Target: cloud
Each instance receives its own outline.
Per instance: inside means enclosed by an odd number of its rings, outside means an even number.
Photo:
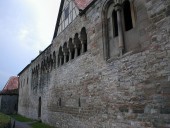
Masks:
[[[50,44],[52,39],[55,27],[57,17],[59,8],[60,1],[56,0],[26,0],[27,6],[29,6],[35,11],[34,16],[36,20],[36,22],[35,26],[37,30],[38,36],[40,40],[41,41],[45,43]]]
[[[39,50],[43,50],[49,45],[50,45],[53,35],[57,18],[60,2],[59,0],[26,0],[22,1],[20,0],[24,6],[32,11],[32,18],[34,19],[28,19],[27,22],[30,22],[33,24],[31,25],[27,23],[26,23],[21,26],[19,31],[18,34],[18,38],[21,42],[20,46],[21,45],[24,47],[31,49],[33,49],[38,52]],[[31,22],[32,20],[35,22]]]
[[[20,30],[18,36],[20,37],[18,37],[20,41],[24,41],[27,37],[29,34],[29,30],[25,28],[21,29]]]

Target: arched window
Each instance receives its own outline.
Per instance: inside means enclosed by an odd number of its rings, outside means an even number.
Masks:
[[[45,58],[43,61],[43,73],[45,73]]]
[[[50,68],[50,61],[49,57],[47,57],[46,66],[47,72],[49,72]]]
[[[68,45],[69,53],[69,60],[74,59],[75,50],[74,46],[72,42],[72,38],[70,38],[69,41]]]
[[[59,66],[63,65],[64,61],[63,53],[62,48],[60,45],[58,56],[58,66]]]
[[[87,35],[85,27],[83,27],[81,31],[81,35],[82,47],[82,53],[87,51]]]
[[[43,73],[43,60],[41,63],[41,73]]]
[[[78,106],[81,107],[81,99],[79,98],[78,102]]]
[[[125,26],[125,31],[127,31],[133,28],[132,17],[131,13],[131,9],[129,0],[126,0],[123,4],[124,20]]]
[[[117,37],[118,35],[118,27],[117,16],[117,12],[114,10],[113,9],[112,15],[112,19],[113,25],[112,30],[113,28],[113,33],[114,37]]]
[[[53,55],[53,65],[55,69],[56,66],[56,54],[54,50]]]
[[[81,56],[81,42],[78,36],[78,33],[76,33],[74,38],[75,52],[75,57],[79,56],[80,54]]]
[[[58,100],[58,104],[61,108],[62,105],[62,102],[60,97]]]
[[[67,43],[65,42],[63,46],[64,59],[64,63],[68,62],[69,60],[69,52],[67,47]]]
[[[44,70],[46,74],[47,71],[47,59],[44,59]]]
[[[49,58],[50,64],[50,72],[52,70],[53,66],[53,61],[51,53]]]
[[[110,58],[114,58],[120,56],[125,53],[131,51],[135,51],[140,49],[139,38],[139,36],[137,28],[135,26],[135,11],[134,7],[135,7],[132,2],[133,1],[126,0],[122,1],[114,0],[107,0],[106,4],[104,5],[103,16],[103,27],[104,41],[104,51],[105,59],[107,60]]]

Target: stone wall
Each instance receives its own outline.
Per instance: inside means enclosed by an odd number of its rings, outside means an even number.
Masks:
[[[18,107],[17,109],[18,101],[18,95],[0,95],[0,98],[1,102],[0,103],[1,103],[0,107],[0,111],[6,114],[16,114],[17,112]]]
[[[66,128],[90,128],[94,127],[101,128],[125,128],[129,127],[133,128],[152,127],[170,127],[170,102],[169,98],[170,90],[170,27],[170,2],[167,0],[162,1],[160,0],[134,0],[137,18],[136,25],[139,35],[139,42],[142,48],[135,52],[130,51],[118,57],[105,60],[104,39],[103,16],[104,6],[107,1],[105,0],[97,0],[87,11],[85,15],[79,16],[61,33],[55,38],[50,46],[34,60],[31,64],[20,76],[20,82],[28,76],[29,76],[29,83],[22,88],[19,93],[19,113],[25,116],[33,118],[40,119],[44,122],[57,127]],[[69,41],[70,38],[74,39],[76,33],[80,34],[80,30],[84,27],[86,28],[87,36],[88,50],[81,55],[58,67],[58,60],[59,47],[64,45],[64,43]],[[32,72],[38,64],[41,66],[42,61],[53,54],[54,50],[56,54],[56,64],[54,68],[46,69],[43,73],[39,67],[36,71],[38,75],[33,80]],[[41,96],[41,116],[38,118],[39,100]]]

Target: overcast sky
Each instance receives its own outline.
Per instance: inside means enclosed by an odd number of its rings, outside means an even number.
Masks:
[[[51,42],[53,35],[57,18],[60,2],[62,0],[0,0],[0,89],[1,91],[8,80],[10,76],[17,76],[17,74],[39,54],[39,50],[44,50]]]

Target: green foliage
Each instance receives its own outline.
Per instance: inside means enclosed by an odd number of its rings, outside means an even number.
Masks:
[[[4,114],[0,113],[0,128],[2,128],[7,125],[10,121],[10,117]]]
[[[54,128],[54,127],[47,125],[43,123],[37,122],[33,123],[32,126],[31,124],[32,128]]]
[[[18,121],[23,122],[32,122],[33,120],[22,116],[20,115],[11,115],[11,117]]]

